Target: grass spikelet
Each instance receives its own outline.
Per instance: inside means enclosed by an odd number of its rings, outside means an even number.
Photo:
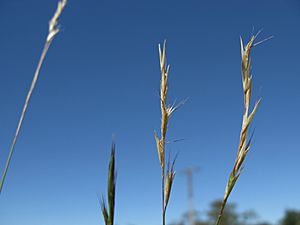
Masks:
[[[116,180],[115,157],[115,143],[113,143],[111,153],[109,166],[108,173],[108,187],[107,191],[108,197],[108,210],[104,199],[102,196],[101,208],[105,224],[108,225],[112,225],[114,224],[114,220],[115,200]]]
[[[235,163],[232,171],[229,177],[226,187],[223,199],[218,218],[217,217],[216,225],[219,225],[223,214],[223,212],[229,196],[235,185],[235,184],[239,177],[244,167],[244,161],[248,152],[249,152],[252,136],[247,142],[248,129],[251,122],[257,110],[260,103],[260,99],[256,102],[254,107],[251,112],[249,109],[252,87],[252,82],[250,57],[251,49],[255,46],[254,41],[257,35],[256,36],[252,35],[251,39],[245,47],[243,44],[242,38],[240,38],[241,50],[241,56],[242,60],[241,64],[242,78],[243,89],[244,101],[244,112],[242,122],[242,126],[240,135],[240,139],[237,152]]]
[[[173,183],[176,173],[174,170],[174,166],[176,161],[177,156],[176,156],[172,163],[172,165],[170,165],[170,158],[168,161],[168,165],[166,173],[165,190],[165,211],[166,211],[168,204],[172,187]]]
[[[52,42],[55,36],[58,34],[59,30],[58,24],[58,20],[62,13],[67,3],[67,0],[62,0],[60,1],[59,1],[57,9],[49,23],[49,30],[44,47],[37,66],[31,85],[27,95],[19,121],[13,140],[10,149],[9,153],[4,170],[1,180],[0,187],[0,196],[2,191],[2,190],[7,173],[10,163],[14,150],[16,142],[17,142],[22,125],[27,109],[29,103],[33,92],[36,85],[41,67],[44,61],[45,57]]]

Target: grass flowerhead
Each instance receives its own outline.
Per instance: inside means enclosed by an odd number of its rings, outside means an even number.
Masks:
[[[257,110],[260,103],[261,99],[256,102],[254,108],[250,111],[250,103],[252,88],[251,62],[250,57],[251,51],[254,46],[259,43],[254,44],[254,41],[257,36],[252,35],[250,40],[245,47],[243,44],[242,38],[240,38],[241,52],[241,56],[242,60],[241,62],[242,82],[243,86],[244,106],[244,112],[242,121],[242,125],[240,134],[240,138],[235,162],[227,183],[223,199],[223,202],[220,209],[219,215],[216,222],[216,225],[220,223],[223,212],[229,196],[233,189],[244,167],[245,159],[250,149],[251,139],[252,141],[252,135],[248,140],[248,135],[249,127]]]
[[[166,63],[166,41],[164,41],[163,48],[159,45],[159,57],[161,77],[160,84],[160,97],[161,119],[161,135],[159,138],[156,132],[154,134],[157,148],[158,156],[161,168],[162,190],[162,224],[165,225],[165,217],[166,211],[168,204],[173,183],[175,176],[174,168],[175,160],[173,162],[172,166],[168,168],[166,173],[165,170],[165,153],[166,137],[168,125],[169,120],[172,114],[179,106],[183,104],[183,103],[176,105],[171,105],[167,103],[168,89],[168,81],[169,75],[170,65]]]

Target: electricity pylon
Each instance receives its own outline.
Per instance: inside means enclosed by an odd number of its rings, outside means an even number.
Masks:
[[[195,211],[194,212],[193,197],[194,199],[193,190],[193,174],[197,172],[199,172],[200,168],[198,167],[189,167],[191,168],[187,168],[181,171],[187,178],[187,183],[188,201],[189,208],[188,212],[188,216],[189,224],[191,225],[195,225],[194,215]]]

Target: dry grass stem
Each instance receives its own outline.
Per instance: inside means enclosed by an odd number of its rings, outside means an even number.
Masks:
[[[41,55],[34,75],[30,88],[28,92],[22,112],[19,121],[13,140],[11,145],[9,154],[6,163],[4,171],[1,179],[0,188],[0,194],[1,194],[4,183],[6,176],[10,163],[14,150],[15,145],[17,141],[27,109],[29,103],[38,78],[41,67],[43,63],[48,50],[54,38],[59,31],[58,22],[58,20],[61,15],[63,10],[67,3],[67,0],[61,0],[58,4],[57,10],[56,11],[52,19],[50,20],[49,25],[49,30],[47,38]]]
[[[183,102],[177,105],[171,105],[167,104],[168,86],[168,79],[170,67],[166,62],[166,41],[164,41],[163,48],[159,45],[159,55],[161,76],[160,87],[160,97],[161,119],[161,135],[160,139],[155,131],[155,137],[157,148],[158,155],[161,168],[162,190],[162,220],[163,225],[165,225],[165,215],[170,196],[173,181],[175,177],[174,166],[175,160],[170,169],[169,167],[165,175],[165,151],[166,137],[168,125],[169,120],[171,115],[177,108],[183,104]]]
[[[108,172],[108,187],[107,191],[108,197],[108,210],[103,197],[101,203],[101,208],[105,224],[108,225],[112,225],[114,224],[114,220],[115,200],[116,180],[115,157],[115,143],[113,143],[112,146],[111,154]]]
[[[221,206],[219,215],[215,225],[217,225],[220,223],[223,212],[229,196],[232,190],[244,167],[244,161],[248,152],[249,152],[252,136],[247,142],[247,138],[249,126],[257,110],[260,103],[260,99],[256,102],[254,107],[251,111],[249,109],[252,87],[252,82],[250,58],[251,49],[255,44],[253,43],[257,35],[255,36],[253,35],[247,45],[244,47],[243,43],[242,38],[240,39],[241,49],[241,54],[242,60],[241,65],[242,69],[242,78],[244,101],[244,112],[242,122],[242,126],[240,135],[240,139],[237,152],[235,163],[227,184],[224,195],[223,202]]]

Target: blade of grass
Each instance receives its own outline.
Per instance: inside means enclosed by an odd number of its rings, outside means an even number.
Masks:
[[[115,144],[113,141],[111,153],[109,166],[108,173],[108,185],[107,189],[108,199],[108,210],[104,199],[102,196],[101,208],[105,224],[108,225],[112,225],[114,224],[115,206],[115,198],[116,182],[116,178],[115,159]]]

